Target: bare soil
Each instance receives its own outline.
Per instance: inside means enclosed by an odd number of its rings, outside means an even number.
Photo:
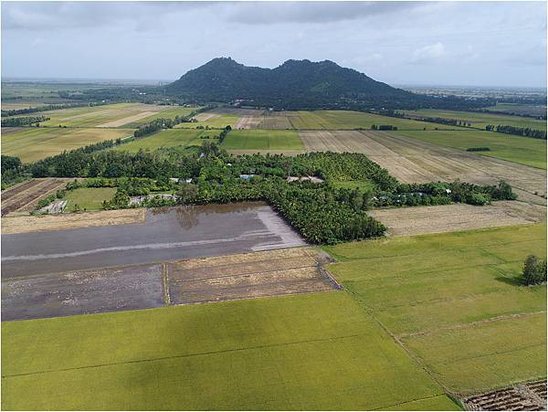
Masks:
[[[64,316],[125,310],[131,310],[158,307],[164,305],[163,274],[163,265],[157,265],[132,266],[117,268],[85,270],[5,279],[2,280],[2,321]]]
[[[292,125],[288,116],[285,112],[264,112],[261,122],[258,124],[258,128],[263,129],[293,129],[293,125]]]
[[[34,232],[51,231],[63,230],[99,226],[104,226],[145,222],[145,217],[146,209],[127,209],[123,210],[114,210],[94,212],[87,212],[74,214],[60,215],[24,216],[2,217],[2,234],[10,234]]]
[[[546,380],[541,380],[517,385],[507,388],[477,395],[465,399],[464,403],[467,410],[486,410],[497,411],[510,410],[517,411],[521,410],[534,411],[546,410],[547,406],[547,399],[546,395],[547,389],[547,385]]]
[[[370,211],[367,213],[388,227],[388,234],[394,236],[409,236],[421,234],[449,232],[504,226],[535,223],[546,219],[546,210],[542,206],[516,201],[500,201],[484,206],[475,206],[464,204],[402,208],[380,209]]]

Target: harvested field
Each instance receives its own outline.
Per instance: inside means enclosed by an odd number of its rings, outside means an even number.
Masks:
[[[33,233],[2,234],[2,276],[9,277],[46,273],[52,273],[112,266],[145,264],[162,261],[271,249],[306,245],[303,239],[295,232],[268,206],[260,201],[236,204],[160,208],[148,210],[144,221],[112,226],[99,226]],[[61,223],[72,215],[49,217]],[[102,217],[101,212],[90,216]]]
[[[2,192],[1,197],[2,202],[1,207],[1,217],[13,212],[29,212],[35,209],[38,201],[63,188],[69,179],[55,178],[48,178],[44,179],[32,179],[8,189]]]
[[[388,170],[394,177],[405,183],[416,183],[436,181],[452,181],[458,179],[462,181],[479,184],[495,184],[505,179],[515,190],[521,200],[546,206],[546,199],[541,196],[546,196],[546,171],[494,158],[486,157],[447,147],[440,146],[401,136],[391,132],[357,131],[302,131],[300,135],[308,151],[358,152],[366,154],[369,158]]]
[[[388,227],[388,234],[395,236],[409,236],[421,234],[450,232],[493,227],[507,226],[540,222],[546,219],[546,209],[542,206],[516,201],[497,201],[490,205],[482,206],[474,206],[466,204],[453,204],[449,205],[384,209],[372,210],[367,213]]]
[[[2,280],[2,321],[65,316],[94,313],[152,308],[162,306],[164,302],[164,297],[162,273],[162,265],[153,265],[137,266],[46,274]]]
[[[111,128],[118,127],[137,121],[146,118],[155,114],[157,112],[150,111],[146,111],[137,114],[120,119],[112,121],[98,125],[97,127]]]
[[[2,217],[2,235],[49,231],[58,231],[89,227],[118,225],[144,222],[145,218],[145,209],[127,209],[123,210],[114,210],[63,215],[22,216]]]
[[[198,121],[202,122],[222,116],[220,114],[209,112],[205,113],[200,113],[195,116],[195,119]]]
[[[293,126],[290,120],[289,116],[291,115],[290,112],[272,112],[266,111],[263,115],[262,121],[258,124],[258,128],[263,129],[293,129]]]
[[[517,385],[507,388],[476,395],[468,398],[464,400],[465,405],[468,410],[513,411],[523,410],[530,411],[545,411],[547,408],[547,384],[546,380],[541,380]]]
[[[253,129],[257,128],[259,124],[262,120],[260,116],[247,115],[243,115],[238,121],[235,126],[235,129]]]
[[[190,303],[196,303],[253,298],[268,296],[328,290],[338,286],[322,267],[325,257],[312,248],[294,248],[235,255],[188,260],[167,264],[167,273],[170,301],[175,304]]]

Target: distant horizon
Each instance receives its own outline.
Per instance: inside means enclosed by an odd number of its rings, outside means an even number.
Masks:
[[[74,82],[83,84],[90,83],[118,83],[122,84],[125,83],[129,84],[133,83],[137,85],[154,85],[151,83],[170,83],[178,80],[180,76],[174,79],[132,78],[102,78],[56,77],[8,77],[6,76],[1,78],[1,82],[23,82],[36,83],[40,82],[49,83],[57,83],[61,84]],[[543,91],[548,93],[548,86],[523,86],[517,85],[513,86],[497,85],[460,84],[436,84],[414,83],[391,83],[375,78],[374,80],[380,81],[388,84],[393,87],[399,88],[410,87],[418,87],[425,88],[429,87],[436,88],[471,88],[494,89],[503,89],[514,90],[518,89]]]
[[[546,2],[457,2],[402,1],[314,2],[234,2],[197,1],[179,2],[52,2],[2,2],[2,74],[5,78],[60,79],[134,79],[138,80],[177,79],[186,72],[218,56],[229,56],[246,66],[274,68],[288,59],[331,60],[343,67],[352,68],[376,80],[391,84],[474,87],[546,88],[547,54]]]

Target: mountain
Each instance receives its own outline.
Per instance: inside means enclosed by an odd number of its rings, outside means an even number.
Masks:
[[[215,58],[202,66],[189,71],[178,80],[165,87],[165,94],[199,101],[232,102],[239,99],[245,104],[291,109],[302,108],[339,108],[358,105],[400,107],[406,102],[414,100],[419,96],[400,89],[394,88],[386,84],[372,79],[364,74],[352,69],[344,68],[331,61],[312,62],[308,60],[288,60],[279,67],[272,69],[245,66],[229,58]]]

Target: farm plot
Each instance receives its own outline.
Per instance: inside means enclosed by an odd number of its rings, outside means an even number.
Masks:
[[[465,121],[475,127],[484,130],[487,124],[496,125],[507,125],[517,127],[529,128],[542,130],[546,130],[546,121],[525,117],[515,116],[508,114],[500,114],[475,112],[457,111],[430,109],[421,109],[423,110],[411,111],[406,111],[405,113],[410,116],[417,117],[437,117]],[[546,112],[544,108],[544,115]]]
[[[295,232],[266,204],[260,202],[236,204],[179,207],[152,209],[148,210],[145,221],[141,223],[90,227],[57,231],[30,233],[2,234],[2,276],[11,277],[97,268],[97,261],[103,267],[142,264],[203,256],[212,256],[306,245],[303,239]],[[69,215],[60,216],[60,222]]]
[[[194,259],[167,264],[167,274],[169,289],[170,302],[175,304],[186,303],[196,303],[251,298],[298,293],[324,291],[338,286],[321,266],[326,259],[313,249],[309,248],[294,248],[218,257]]]
[[[546,380],[542,380],[518,385],[512,387],[481,394],[465,399],[465,403],[470,410],[526,410],[530,411],[537,410],[546,410],[547,406],[547,400],[546,396],[547,388]]]
[[[333,151],[342,152],[349,151],[363,153],[388,171],[399,180],[405,183],[418,183],[442,180],[451,181],[458,179],[467,182],[481,184],[495,184],[501,180],[506,180],[518,194],[520,200],[545,205],[547,200],[543,197],[546,193],[546,171],[498,159],[477,155],[454,149],[420,141],[391,132],[358,131],[305,131],[299,133],[307,151]]]
[[[141,311],[132,311],[29,321],[2,322],[2,403],[5,409],[46,410],[183,410],[368,410],[385,408],[404,409],[423,409],[425,405],[436,410],[458,409],[456,405],[444,395],[442,389],[420,368],[405,353],[346,293],[325,292],[198,305],[185,305]]]
[[[400,130],[434,130],[435,126],[441,129],[453,129],[457,127],[442,125],[405,119],[396,118],[378,115],[370,113],[338,110],[321,110],[319,111],[309,111],[289,112],[290,119],[294,128],[303,130],[310,129],[350,130],[355,129],[371,129],[372,125],[391,125],[396,127]]]
[[[413,357],[453,394],[464,397],[519,382],[546,377],[546,286],[526,287],[520,286],[516,279],[521,271],[524,258],[530,254],[546,257],[546,224],[536,224],[502,228],[409,237],[401,237],[343,244],[324,248],[340,262],[327,266],[335,277],[392,335],[408,349]]]
[[[223,143],[222,146],[229,151],[236,154],[251,153],[279,153],[294,154],[302,152],[304,148],[297,132],[292,130],[256,130],[234,130],[228,134]]]
[[[276,112],[264,111],[262,119],[257,128],[264,129],[293,129],[293,126],[291,122],[290,117],[295,117],[297,113],[293,112]]]
[[[2,280],[2,320],[31,319],[74,315],[158,307],[164,305],[164,297],[162,271],[162,265],[137,266],[44,274]]]
[[[107,226],[128,224],[143,223],[145,220],[145,209],[123,209],[121,210],[112,210],[96,212],[88,212],[64,215],[21,216],[12,216],[2,217],[2,235],[21,233],[27,233],[49,231],[58,231],[81,228],[101,226]]]
[[[4,216],[9,213],[23,211],[30,212],[34,209],[39,200],[46,197],[51,194],[64,187],[69,179],[53,178],[45,179],[32,179],[3,191],[1,196],[2,200],[1,215]]]
[[[529,166],[546,169],[546,141],[544,140],[508,135],[492,132],[468,130],[456,130],[454,131],[406,131],[398,132],[397,134],[419,140],[425,142],[453,148],[465,150],[469,148],[480,147],[487,147],[491,150],[482,152],[476,152],[476,154],[497,158]]]
[[[408,236],[421,234],[449,232],[494,227],[536,223],[546,219],[546,207],[515,201],[500,201],[486,206],[480,207],[464,204],[460,204],[407,208],[399,208],[372,210],[367,213],[387,226],[389,235],[398,236]]]
[[[70,127],[91,127],[114,128],[124,126],[128,128],[132,128],[139,124],[141,124],[158,117],[175,117],[176,114],[188,114],[193,109],[182,107],[178,107],[173,110],[173,106],[151,105],[136,103],[118,103],[115,104],[87,107],[72,108],[43,112],[43,115],[51,119],[42,123],[45,126],[57,127],[58,125]]]
[[[111,201],[116,191],[116,188],[110,188],[106,187],[104,188],[79,188],[74,190],[68,191],[64,198],[67,202],[65,209],[66,212],[79,211],[86,211],[101,210],[103,207],[103,201]]]
[[[115,147],[111,150],[126,151],[136,153],[140,150],[155,150],[160,148],[177,147],[199,146],[204,141],[199,137],[206,136],[213,138],[218,136],[218,131],[206,131],[191,129],[173,129],[163,130],[153,135],[139,138]]]
[[[133,130],[129,129],[82,128],[19,128],[16,132],[5,135],[3,134],[1,139],[2,147],[2,154],[19,157],[25,163],[32,162],[50,156],[58,154],[66,150],[70,150],[107,140],[127,137],[133,134]]]
[[[198,127],[220,129],[230,125],[232,129],[235,129],[241,117],[252,115],[258,111],[249,111],[244,109],[228,108],[219,108],[201,113],[195,116],[196,122],[185,123],[181,123],[174,127],[179,128],[194,128]]]

